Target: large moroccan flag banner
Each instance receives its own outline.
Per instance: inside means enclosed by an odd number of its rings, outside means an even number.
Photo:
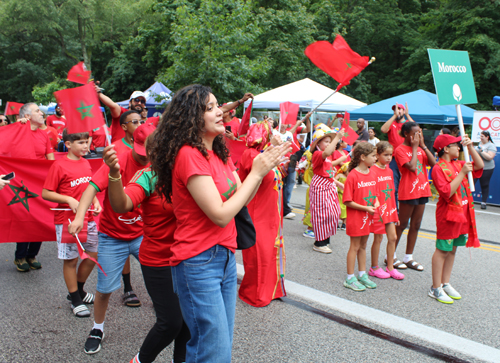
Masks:
[[[13,156],[11,155],[21,158],[35,159],[35,151],[31,134],[31,128],[29,123],[23,124],[19,122],[14,123],[6,126],[0,127],[0,156]]]
[[[60,106],[63,110],[66,118],[66,127],[69,133],[89,132],[94,129],[102,126],[105,122],[100,109],[100,104],[97,93],[93,82],[92,82],[80,87],[68,89],[66,89],[54,92],[55,97]]]
[[[0,174],[15,173],[15,177],[0,193],[0,223],[1,229],[0,242],[21,242],[44,241],[55,241],[56,237],[54,225],[54,213],[49,209],[58,205],[42,199],[42,189],[49,169],[53,162],[48,160],[23,159],[7,157],[0,157]]]

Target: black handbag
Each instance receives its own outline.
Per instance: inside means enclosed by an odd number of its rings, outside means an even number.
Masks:
[[[234,218],[237,232],[237,249],[241,250],[249,248],[255,245],[256,241],[256,231],[253,222],[246,206],[244,206],[238,213]]]

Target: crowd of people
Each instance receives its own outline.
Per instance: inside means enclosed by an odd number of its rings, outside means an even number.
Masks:
[[[332,128],[332,121],[312,127],[309,113],[292,124],[280,123],[267,117],[252,124],[243,135],[239,134],[241,121],[234,116],[234,110],[254,95],[247,93],[238,101],[220,106],[210,87],[190,84],[177,92],[161,117],[146,118],[144,93],[136,90],[130,97],[128,109],[122,108],[96,87],[101,102],[109,108],[112,117],[110,142],[106,143],[106,127],[72,135],[67,132],[63,110],[56,106],[56,115],[45,120],[36,104],[28,103],[21,108],[19,120],[31,128],[37,158],[54,160],[54,148],[66,150],[67,154],[52,164],[43,187],[42,198],[59,204],[54,217],[59,259],[63,260],[63,274],[73,315],[83,318],[91,315],[87,305],[94,304],[94,321],[84,347],[85,354],[100,352],[104,335],[104,323],[111,293],[124,286],[123,303],[132,308],[142,304],[132,288],[130,273],[130,255],[139,260],[145,285],[155,308],[156,320],[131,362],[152,362],[165,347],[175,341],[173,362],[230,362],[237,296],[251,306],[262,307],[285,295],[286,256],[283,235],[283,220],[296,217],[289,205],[298,170],[302,181],[310,185],[307,192],[304,237],[315,239],[311,249],[320,253],[331,254],[330,240],[341,229],[351,238],[343,286],[355,291],[377,288],[373,278],[402,280],[405,276],[400,270],[424,271],[413,255],[422,217],[431,193],[428,166],[432,169],[432,182],[439,193],[436,250],[432,259],[432,285],[427,295],[443,303],[452,303],[462,297],[449,283],[457,247],[476,244],[473,202],[467,180],[468,171],[480,180],[484,195],[494,164],[487,166],[494,156],[487,133],[482,135],[480,145],[475,149],[467,136],[457,137],[444,132],[435,139],[432,153],[425,144],[420,126],[412,120],[407,105],[396,104],[393,115],[381,128],[390,141],[379,141],[373,128],[367,128],[364,119],[357,120],[357,141],[347,146],[344,129]],[[238,244],[240,214],[248,212],[255,230],[254,245],[242,251],[245,274],[238,293],[235,254]],[[42,242],[17,243],[15,263],[20,272],[42,268],[36,258]],[[103,147],[104,164],[94,172],[84,155]],[[85,283],[95,264],[99,261],[96,294],[85,291]],[[73,237],[82,236],[82,245],[91,258],[80,261],[76,242],[63,236],[65,228]],[[226,140],[243,140],[248,148],[237,158],[227,146]],[[405,255],[402,261],[396,257],[396,248],[409,224]],[[385,268],[380,267],[380,251],[384,234],[387,238]],[[462,146],[468,148],[474,162],[458,161]],[[370,233],[374,235],[368,272],[366,265],[366,249]],[[98,192],[106,192],[102,206],[97,197]],[[0,180],[0,190],[10,182]],[[99,214],[99,226],[93,220]]]

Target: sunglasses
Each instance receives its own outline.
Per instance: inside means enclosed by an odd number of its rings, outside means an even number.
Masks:
[[[142,98],[136,98],[132,100],[136,102],[136,103],[140,103],[144,104],[147,102]]]
[[[134,121],[129,121],[124,124],[133,123],[135,125],[141,124],[141,125],[145,123],[145,121],[143,120],[132,120]]]

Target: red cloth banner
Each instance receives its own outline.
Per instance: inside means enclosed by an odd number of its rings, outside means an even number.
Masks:
[[[5,110],[5,115],[18,115],[20,111],[20,108],[24,105],[23,103],[11,102],[7,102]]]
[[[0,234],[0,242],[22,242],[45,241],[56,241],[54,222],[54,213],[49,209],[55,207],[57,203],[52,203],[42,199],[42,189],[49,169],[54,161],[12,158],[8,157],[0,157],[0,174],[15,173],[15,177],[0,193],[0,224],[2,232]]]
[[[243,153],[247,148],[246,143],[246,141],[242,140],[232,140],[225,138],[226,140],[226,145],[230,152],[230,155],[233,162],[237,169],[238,167],[239,169],[239,161]]]
[[[19,158],[34,159],[35,157],[35,150],[33,144],[33,139],[31,135],[31,127],[29,123],[23,124],[16,122],[6,126],[0,127],[0,156],[10,156],[14,155]]]
[[[84,62],[79,62],[78,64],[72,67],[68,73],[67,80],[70,81],[77,83],[83,84],[87,84],[89,80],[92,72],[87,70],[85,65]]]
[[[368,66],[370,59],[366,56],[361,56],[350,48],[341,35],[337,35],[332,45],[326,41],[318,41],[308,46],[305,50],[305,55],[319,68],[336,80],[339,84],[336,91],[338,91],[344,86],[348,85],[351,79],[358,75],[362,70]]]
[[[284,103],[280,103],[280,110],[281,124],[286,124],[295,125],[297,121],[297,116],[299,111],[300,105],[298,104],[293,103],[289,102],[282,102]]]
[[[241,120],[240,126],[238,132],[238,138],[242,139],[244,140],[248,131],[250,127],[250,121],[252,110],[253,104],[253,100],[252,100],[249,106],[246,110]]]
[[[60,106],[63,110],[66,118],[66,127],[69,133],[73,133],[88,132],[103,125],[105,122],[100,109],[100,102],[96,91],[95,90],[93,81],[81,87],[66,89],[54,92],[54,95]]]
[[[354,129],[351,128],[349,123],[350,121],[350,114],[347,112],[345,112],[343,124],[341,125],[341,129],[344,129],[345,133],[343,139],[348,145],[351,145],[357,140],[359,136]]]

